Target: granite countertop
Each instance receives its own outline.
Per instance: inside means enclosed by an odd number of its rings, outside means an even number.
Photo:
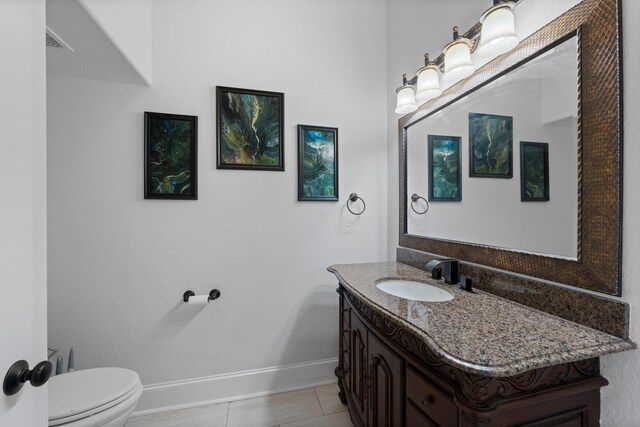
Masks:
[[[494,377],[512,376],[534,369],[587,359],[637,348],[634,343],[525,306],[478,290],[471,293],[459,289],[458,285],[449,285],[433,279],[425,271],[397,262],[333,265],[328,268],[346,289],[381,314],[385,315],[423,340],[437,356],[451,365],[468,372]],[[405,279],[436,285],[454,294],[454,299],[444,302],[425,302],[409,300],[387,294],[376,287],[376,283],[386,279]]]

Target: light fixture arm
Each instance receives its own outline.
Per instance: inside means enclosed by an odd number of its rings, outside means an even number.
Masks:
[[[403,86],[408,86],[406,85],[415,86],[417,82],[417,75],[415,75],[410,79],[408,79],[406,74],[403,74]]]

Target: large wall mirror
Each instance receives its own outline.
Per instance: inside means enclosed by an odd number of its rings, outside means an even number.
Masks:
[[[621,226],[621,165],[622,143],[621,127],[620,6],[617,0],[585,0],[523,41],[514,50],[495,59],[467,79],[450,88],[440,97],[400,120],[400,215],[400,245],[614,295],[620,295]],[[414,194],[425,198],[412,200]]]

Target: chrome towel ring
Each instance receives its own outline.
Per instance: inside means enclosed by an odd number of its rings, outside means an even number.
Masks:
[[[362,214],[366,209],[366,204],[364,200],[355,193],[351,193],[348,200],[346,205],[348,210],[354,215],[358,216]],[[350,203],[354,203],[358,201],[357,200],[363,201],[362,202],[362,206],[363,204],[362,210],[359,212],[355,212],[351,209],[350,204]]]
[[[428,212],[430,205],[428,201],[423,197],[419,196],[419,195],[415,193],[411,195],[411,203],[410,205],[412,210],[416,213],[420,215],[426,214]],[[423,211],[417,211],[414,206],[414,203],[418,202],[421,198],[426,204],[426,209]]]

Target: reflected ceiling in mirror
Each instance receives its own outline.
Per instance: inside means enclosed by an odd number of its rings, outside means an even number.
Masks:
[[[427,206],[407,206],[407,234],[459,241],[542,254],[577,259],[578,239],[578,72],[577,39],[574,35],[487,85],[472,92],[443,109],[409,126],[406,131],[407,173],[407,203],[420,205],[422,201],[413,202],[409,196],[415,193],[430,200],[428,215],[417,214]],[[435,136],[446,136],[461,141],[454,151],[430,151],[429,139]],[[548,151],[546,155],[532,156],[527,150],[525,158],[521,149],[523,143],[535,142]],[[498,133],[491,118],[497,115],[509,124],[508,132]],[[440,201],[451,199],[445,192],[460,191],[459,201]],[[500,175],[490,176],[492,170],[498,171],[502,167],[508,179]],[[489,173],[474,176],[474,168]],[[459,156],[461,170],[457,173],[457,161],[451,160]],[[471,130],[471,116],[477,117]]]

